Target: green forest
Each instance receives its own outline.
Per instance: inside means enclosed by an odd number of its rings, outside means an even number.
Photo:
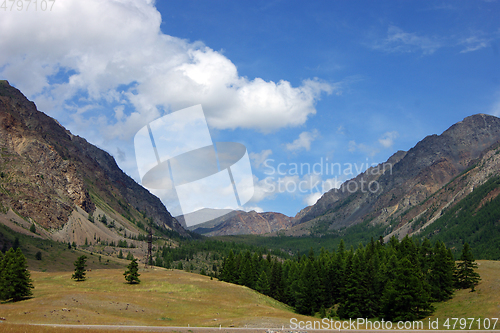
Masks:
[[[496,260],[500,260],[500,195],[488,200],[488,196],[500,187],[500,176],[496,176],[491,178],[485,183],[477,188],[471,193],[456,205],[444,212],[443,215],[419,234],[430,239],[443,241],[449,248],[461,249],[465,241],[471,246],[474,257],[478,259]]]
[[[309,315],[319,314],[323,318],[384,318],[388,320],[414,320],[430,315],[434,309],[431,302],[440,302],[451,298],[455,288],[473,288],[478,281],[470,270],[474,266],[469,246],[463,248],[467,253],[460,258],[468,263],[459,267],[462,269],[457,271],[452,253],[442,242],[438,241],[432,246],[428,239],[416,244],[413,239],[406,237],[400,242],[394,237],[385,245],[382,240],[369,242],[366,246],[360,244],[356,250],[352,246],[348,251],[342,241],[336,251],[329,252],[323,249],[317,254],[311,249],[308,255],[284,260],[267,255],[245,251],[235,254],[232,250],[224,260],[219,280],[246,286],[291,306],[299,313]]]

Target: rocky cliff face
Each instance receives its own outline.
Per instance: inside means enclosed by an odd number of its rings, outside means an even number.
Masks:
[[[281,230],[285,230],[291,227],[291,218],[280,213],[268,212],[262,213],[258,213],[254,211],[249,212],[239,211],[234,211],[218,218],[189,228],[194,232],[208,236],[234,235],[251,234],[258,235],[267,234]]]
[[[387,233],[402,235],[415,232],[424,224],[408,226],[430,207],[425,206],[432,203],[435,196],[449,181],[457,181],[457,177],[469,167],[478,163],[485,163],[490,166],[482,169],[496,170],[491,158],[488,163],[481,160],[500,141],[500,119],[492,116],[481,114],[468,117],[451,127],[440,135],[428,136],[407,152],[397,152],[386,162],[359,175],[355,178],[343,184],[340,188],[329,191],[314,205],[301,212],[293,221],[294,226],[289,233],[296,235],[314,233],[319,234],[365,222],[388,225]],[[467,192],[463,191],[459,197],[457,193],[440,196],[441,204],[432,206],[433,213],[427,212],[426,219],[430,219]],[[470,179],[466,182],[480,183],[489,177],[485,173],[476,171],[476,180]],[[461,190],[463,185],[456,185],[456,190]]]
[[[118,167],[113,157],[104,151],[92,145],[82,138],[73,135],[52,118],[37,110],[35,104],[27,100],[21,92],[9,85],[8,81],[0,81],[0,208],[5,214],[10,208],[22,216],[33,220],[45,228],[61,228],[77,206],[88,213],[94,213],[97,203],[107,205],[117,213],[131,219],[148,217],[161,226],[187,236],[186,231],[170,214],[160,200],[129,177]]]

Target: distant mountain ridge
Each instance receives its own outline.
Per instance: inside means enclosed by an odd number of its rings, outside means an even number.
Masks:
[[[500,140],[500,118],[483,114],[479,114],[468,117],[454,125],[440,135],[432,135],[425,138],[407,152],[397,152],[387,162],[380,165],[374,171],[369,169],[352,180],[345,183],[338,189],[334,189],[324,194],[315,205],[308,207],[293,221],[294,226],[286,233],[290,235],[321,234],[362,223],[388,226],[386,231],[389,235],[396,234],[402,236],[416,232],[421,226],[414,225],[414,219],[426,211],[429,219],[436,218],[435,214],[440,214],[443,209],[456,203],[458,199],[471,192],[474,187],[470,187],[461,194],[455,193],[455,197],[447,197],[441,196],[442,202],[431,208],[422,209],[426,203],[446,185],[470,167],[480,163],[488,165],[489,174],[475,170],[475,177],[467,180],[478,185],[485,182],[493,175],[499,173],[499,166],[496,159],[481,160],[484,156],[492,154],[495,156]],[[381,188],[377,191],[358,191],[352,192],[348,191],[349,182],[353,182],[359,186],[363,182],[367,184],[373,181]],[[454,190],[465,190],[458,188]]]
[[[260,213],[253,211],[248,212],[235,210],[218,218],[187,228],[192,231],[207,236],[237,235],[250,234],[256,235],[269,234],[277,231],[289,229],[292,225],[292,218],[280,213],[268,212]]]
[[[367,226],[381,226],[386,239],[393,234],[402,237],[407,234],[415,234],[431,224],[448,208],[458,203],[479,186],[500,172],[500,162],[496,159],[500,137],[500,118],[484,114],[470,116],[453,125],[441,134],[427,136],[408,151],[397,151],[387,161],[369,169],[341,185],[339,189],[333,189],[323,195],[314,205],[306,207],[297,213],[295,217],[281,220],[287,223],[273,223],[277,218],[277,213],[256,213],[234,212],[189,229],[208,236],[240,234],[252,234],[277,233],[293,236],[312,235],[319,236],[342,230],[348,231],[351,226],[363,224]],[[262,219],[268,219],[275,227],[266,229]],[[453,191],[443,191],[447,184],[453,187]],[[474,167],[482,164],[481,168]],[[372,191],[367,188],[371,185]]]
[[[172,230],[182,235],[188,235],[182,226],[171,215],[159,199],[137,183],[120,169],[111,155],[89,143],[83,138],[73,135],[52,118],[37,110],[35,104],[27,100],[25,96],[6,81],[0,80],[0,160],[1,164],[0,177],[0,208],[4,214],[11,210],[25,219],[30,219],[48,230],[59,230],[65,226],[76,211],[83,215],[96,213],[99,205],[99,214],[109,213],[132,222],[151,220],[160,227]]]

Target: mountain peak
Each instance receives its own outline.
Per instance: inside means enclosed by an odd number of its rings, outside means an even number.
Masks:
[[[100,204],[101,209],[112,211],[130,221],[153,222],[159,226],[174,230],[183,235],[188,235],[180,224],[170,214],[160,200],[134,181],[120,169],[111,155],[89,143],[84,139],[73,135],[54,119],[37,110],[36,105],[30,101],[17,89],[4,80],[0,80],[0,160],[2,175],[0,182],[4,191],[0,192],[0,207],[2,212],[12,210],[22,217],[32,220],[46,228],[60,228],[66,225],[74,212],[78,211],[92,215]]]

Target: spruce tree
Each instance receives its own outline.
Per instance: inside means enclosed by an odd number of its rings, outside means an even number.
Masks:
[[[432,312],[433,308],[430,302],[430,297],[425,284],[426,282],[423,278],[420,268],[415,266],[406,255],[396,265],[395,279],[388,282],[382,298],[383,308],[383,317],[388,320],[394,321],[405,320],[416,320],[424,317]]]
[[[219,277],[220,280],[223,281],[231,283],[237,283],[237,281],[235,281],[235,276],[236,266],[234,253],[231,249],[228,256],[228,257],[224,259],[224,260],[221,273]]]
[[[263,270],[262,270],[256,283],[255,289],[261,293],[265,295],[269,295],[270,293],[270,287],[269,280],[265,271]]]
[[[282,270],[282,264],[275,259],[273,263],[272,262],[271,275],[269,280],[270,286],[270,296],[279,301],[283,301],[285,287],[283,283]]]
[[[460,261],[457,265],[457,288],[466,289],[471,288],[471,292],[475,292],[475,286],[479,283],[480,279],[479,274],[474,270],[478,268],[477,267],[468,243],[465,243],[461,254]]]
[[[127,269],[124,273],[125,279],[131,284],[136,284],[140,283],[140,279],[139,278],[140,274],[138,272],[138,266],[137,259],[134,258],[127,267]]]
[[[431,289],[431,298],[435,301],[443,301],[451,298],[454,291],[454,281],[453,277],[454,269],[454,261],[449,258],[447,249],[445,247],[444,243],[437,241],[434,248],[434,252],[430,268],[430,272],[428,274],[428,279]]]
[[[33,286],[29,271],[28,272],[26,259],[19,247],[15,251],[12,247],[6,254],[2,261],[0,269],[1,273],[0,280],[0,298],[3,300],[9,300],[18,301],[23,299],[32,295]]]
[[[85,269],[86,265],[86,261],[87,257],[84,255],[82,255],[74,262],[75,270],[72,276],[72,279],[76,279],[78,281],[82,281],[86,279],[85,275],[86,275]]]

